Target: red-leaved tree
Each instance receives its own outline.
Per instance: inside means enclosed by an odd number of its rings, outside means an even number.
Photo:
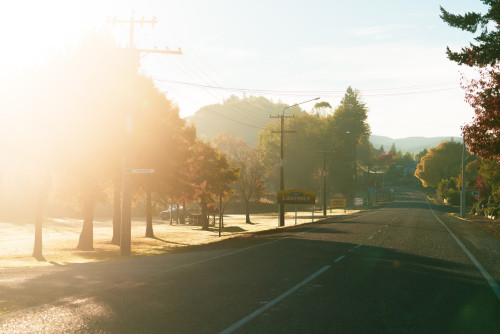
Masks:
[[[493,159],[500,163],[500,96],[499,92],[500,84],[500,66],[496,65],[495,67],[488,69],[480,69],[480,78],[471,80],[462,85],[466,94],[466,100],[474,110],[475,114],[472,123],[465,125],[462,129],[464,133],[464,138],[469,147],[470,152],[485,159]]]

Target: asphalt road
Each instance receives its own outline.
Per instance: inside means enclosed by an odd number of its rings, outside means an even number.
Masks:
[[[408,190],[401,193],[400,200],[384,208],[352,216],[289,228],[192,249],[181,253],[144,258],[26,270],[11,270],[0,273],[0,304],[19,308],[16,312],[0,315],[0,333],[45,332],[56,333],[290,333],[500,333],[500,239],[466,222],[447,215],[447,208],[430,205],[421,193]]]

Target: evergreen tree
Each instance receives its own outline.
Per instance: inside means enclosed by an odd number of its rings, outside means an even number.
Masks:
[[[357,173],[357,166],[360,154],[364,151],[361,147],[368,143],[367,139],[370,133],[370,127],[366,121],[368,110],[365,103],[361,99],[357,90],[348,87],[346,92],[339,105],[335,110],[333,116],[327,119],[327,135],[332,139],[335,153],[332,157],[332,170],[330,174],[330,184],[332,184],[335,192],[339,192],[347,196],[350,204],[354,198]]]
[[[465,64],[469,66],[478,66],[493,65],[497,63],[500,57],[500,0],[482,0],[483,3],[489,7],[488,11],[484,14],[473,12],[469,12],[463,15],[459,15],[451,14],[441,7],[441,18],[451,26],[468,32],[475,33],[480,26],[482,31],[479,36],[475,37],[476,44],[470,43],[469,47],[463,47],[460,52],[454,52],[447,48],[447,54],[450,60],[454,61],[460,64]]]

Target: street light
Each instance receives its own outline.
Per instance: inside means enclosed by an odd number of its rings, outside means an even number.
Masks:
[[[313,99],[305,101],[283,108],[282,115],[278,116],[281,120],[281,127],[280,132],[281,136],[280,139],[281,143],[280,146],[281,150],[280,159],[280,190],[283,191],[284,189],[284,133],[292,131],[285,131],[284,128],[285,110],[305,103],[317,100],[320,98],[318,97]],[[282,201],[280,204],[280,209],[279,226],[285,226],[284,219],[284,204]],[[287,117],[293,117],[292,115]],[[276,116],[271,118],[277,118]]]

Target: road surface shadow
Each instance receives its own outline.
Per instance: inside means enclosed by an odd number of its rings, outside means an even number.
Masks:
[[[435,211],[445,213],[458,213],[460,208],[451,206],[444,205],[440,205],[433,203],[420,202],[408,201],[399,201],[391,204],[390,209],[416,209],[429,210],[429,203],[431,208]]]
[[[276,297],[310,275],[311,271],[327,264],[333,266],[328,271],[284,300],[268,313],[273,316],[259,317],[250,323],[249,331],[257,333],[274,328],[280,318],[285,320],[278,325],[283,332],[299,333],[308,332],[471,333],[498,333],[500,329],[500,306],[491,289],[473,265],[421,256],[385,248],[364,246],[359,248],[349,243],[291,238],[283,239],[284,233],[276,233],[264,239],[231,239],[224,242],[232,247],[223,253],[217,244],[192,247],[196,252],[164,255],[137,259],[33,269],[34,276],[26,279],[24,271],[9,271],[10,280],[0,286],[3,305],[12,311],[60,301],[56,304],[0,317],[0,328],[6,331],[17,328],[28,332],[39,328],[58,329],[57,319],[65,319],[68,331],[149,332],[196,332],[203,328],[208,332],[219,332],[259,307],[259,303]],[[332,254],[347,254],[346,258],[337,265]],[[101,311],[90,313],[86,308],[88,302]],[[50,313],[50,321],[41,325],[37,319],[44,319]]]

